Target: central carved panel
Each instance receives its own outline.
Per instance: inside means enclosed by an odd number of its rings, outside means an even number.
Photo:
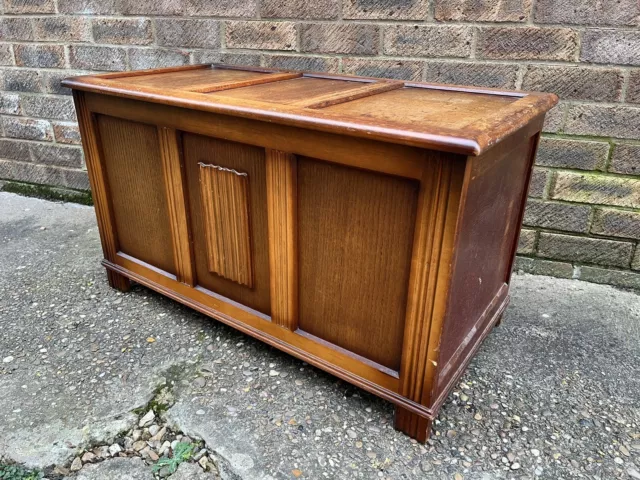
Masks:
[[[199,163],[201,200],[205,227],[208,267],[209,271],[248,287],[253,287],[249,210],[248,175],[245,173],[215,165]]]

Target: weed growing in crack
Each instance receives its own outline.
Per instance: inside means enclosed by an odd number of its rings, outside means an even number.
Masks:
[[[181,463],[190,459],[193,454],[193,445],[186,443],[178,443],[173,451],[172,457],[168,458],[160,458],[153,468],[153,472],[157,472],[164,467],[168,467],[170,473],[173,474]]]
[[[42,473],[36,470],[30,470],[18,465],[12,465],[4,464],[0,463],[0,480],[37,480],[42,478]]]

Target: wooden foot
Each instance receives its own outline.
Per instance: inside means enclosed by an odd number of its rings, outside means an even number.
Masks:
[[[111,287],[120,291],[125,292],[129,291],[130,287],[130,280],[126,277],[122,275],[111,270],[107,270],[108,282]]]
[[[497,327],[501,325],[503,316],[502,314],[498,319],[496,323],[495,322],[494,327]]]
[[[417,415],[408,411],[401,407],[396,407],[395,418],[395,428],[421,443],[425,443],[430,436],[432,421],[426,418]]]

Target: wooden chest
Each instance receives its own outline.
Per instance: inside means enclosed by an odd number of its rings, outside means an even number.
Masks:
[[[533,161],[545,113],[557,102],[555,95],[416,83],[325,74],[222,66],[201,65],[79,77],[62,82],[73,90],[109,280],[113,287],[126,291],[131,279],[396,404],[396,428],[421,441],[428,437],[431,421],[482,341],[504,312]]]

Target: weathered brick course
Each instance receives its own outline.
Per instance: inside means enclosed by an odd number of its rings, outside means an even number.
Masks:
[[[538,149],[536,160],[536,164],[542,166],[562,168],[569,168],[585,170],[600,170],[604,168],[609,154],[610,144],[605,142],[582,141],[554,138],[541,138]]]
[[[510,64],[479,64],[467,62],[427,62],[426,80],[430,82],[464,85],[470,85],[511,89],[515,88],[519,67],[518,65]]]
[[[374,25],[366,24],[301,24],[301,50],[305,52],[318,53],[336,53],[362,55],[374,55],[378,53],[379,49],[379,27]]]
[[[640,175],[640,144],[632,144],[618,143],[615,144],[610,166],[608,170],[611,172],[616,173],[632,175]]]
[[[84,17],[72,16],[50,16],[46,17],[36,17],[32,19],[34,40],[57,42],[88,42],[91,38],[91,29],[90,21]]]
[[[640,270],[640,247],[636,246],[636,249],[634,257],[632,261],[631,268],[634,270]]]
[[[296,55],[264,55],[264,66],[274,68],[317,71],[338,72],[339,68],[339,60],[334,57],[311,57]]]
[[[95,42],[100,43],[115,44],[138,45],[146,45],[153,42],[153,35],[151,21],[146,19],[121,19],[100,18],[92,20],[92,31]]]
[[[522,90],[548,92],[552,92],[558,95],[562,100],[589,100],[605,102],[614,102],[620,100],[622,91],[623,79],[623,72],[619,69],[612,69],[537,65],[529,65],[526,70],[522,86]]]
[[[13,180],[17,180],[31,183],[53,185],[81,190],[89,190],[89,185],[87,172],[83,170],[73,169],[28,163],[0,160],[0,178]]]
[[[532,0],[512,0],[508,1],[496,0],[487,0],[479,2],[474,0],[435,0],[435,19],[439,21],[467,21],[490,22],[523,22],[528,19],[531,8]]]
[[[69,58],[70,66],[77,69],[96,70],[119,71],[127,69],[126,60],[126,52],[123,48],[115,47],[93,46],[73,45],[69,47]]]
[[[0,139],[0,159],[6,159],[27,162],[31,161],[31,158],[29,148],[29,142],[6,139]]]
[[[245,53],[223,52],[216,50],[197,50],[191,53],[192,63],[196,64],[207,63],[224,63],[234,65],[243,65],[256,66],[261,64],[261,53]]]
[[[599,136],[607,136],[621,138],[635,139],[640,138],[640,107],[588,105],[575,105],[568,108],[567,117],[563,132],[569,134]]]
[[[123,13],[117,6],[122,3],[120,0],[57,0],[58,7],[58,11],[63,14],[88,15],[114,15]]]
[[[343,4],[343,17],[346,19],[380,19],[385,20],[389,19],[402,20],[423,20],[427,18],[429,9],[429,0],[345,0]]]
[[[25,14],[48,13],[55,13],[55,4],[54,0],[4,0],[4,12],[7,14]]]
[[[596,208],[591,232],[596,234],[610,236],[634,239],[640,239],[640,212],[625,211],[621,210],[606,208]]]
[[[577,54],[578,42],[578,35],[576,31],[566,28],[513,27],[486,27],[479,30],[476,53],[479,58],[493,59],[536,60],[557,60],[570,61],[574,60]]]
[[[628,242],[616,241],[541,232],[538,243],[538,256],[570,261],[580,262],[619,267],[629,267],[634,244]]]
[[[472,28],[467,26],[396,25],[384,27],[384,53],[391,55],[430,57],[467,57],[471,55]]]
[[[81,168],[83,161],[82,151],[80,147],[62,146],[51,144],[46,144],[32,143],[30,146],[31,156],[34,163],[46,165],[54,165],[73,168]]]
[[[547,275],[562,278],[573,278],[574,269],[571,264],[562,262],[545,260],[537,258],[533,258],[517,257],[515,265],[515,269],[526,273],[537,275]]]
[[[637,0],[598,1],[554,0],[537,0],[534,16],[535,23],[591,25],[631,26],[639,24],[640,14],[640,5]]]
[[[26,18],[5,16],[0,18],[0,40],[5,41],[10,41],[14,40],[21,41],[29,41],[33,40],[33,28],[30,19]]]
[[[7,69],[2,72],[0,78],[2,86],[2,90],[9,91],[32,92],[38,92],[42,91],[42,85],[41,78],[38,72],[34,70],[18,69]]]
[[[592,267],[585,267],[587,266],[581,268],[581,272],[580,279],[595,283],[613,285],[621,287],[639,289],[640,287],[640,274],[629,272]]]
[[[6,92],[0,92],[0,114],[11,115],[18,115],[20,112],[20,95],[16,93]]]
[[[173,47],[217,48],[220,48],[220,22],[213,20],[177,19],[162,19],[155,21],[155,28],[158,45]]]
[[[68,96],[62,96],[22,95],[20,102],[22,112],[26,115],[32,117],[38,117],[50,119],[69,120],[74,120],[76,117],[72,99]]]
[[[261,4],[261,18],[280,18],[329,20],[338,18],[340,10],[339,0],[315,0],[311,2],[307,0],[263,0]]]
[[[52,141],[53,135],[50,123],[45,120],[32,119],[20,117],[10,117],[6,116],[2,118],[3,129],[5,136],[10,138],[45,141]]]
[[[26,44],[16,44],[14,47],[16,66],[38,68],[63,68],[65,65],[65,56],[64,47],[60,45],[42,45],[36,44],[32,45]]]
[[[258,0],[244,0],[240,1],[236,0],[190,0],[186,7],[187,9],[186,14],[190,16],[204,16],[239,17],[255,17],[258,12]]]
[[[417,81],[421,80],[423,70],[424,66],[422,62],[399,60],[379,60],[356,58],[345,58],[343,61],[343,69],[345,73],[354,75],[389,78],[396,79]]]
[[[640,30],[628,31],[604,30],[586,30],[583,35],[580,60],[593,63],[628,65],[640,65]]]
[[[246,21],[235,21],[233,22],[226,22],[226,47],[231,48],[262,49],[269,50],[295,50],[297,47],[297,35],[296,24],[291,22],[268,22]]]
[[[580,233],[586,233],[589,229],[589,220],[591,212],[591,207],[584,205],[577,205],[536,200],[529,200],[526,207],[523,224],[528,226],[545,228]]]
[[[640,178],[622,177],[598,174],[581,174],[570,172],[558,172],[551,195],[553,199],[584,203],[619,206],[634,208],[640,208]]]
[[[561,128],[564,121],[564,117],[566,109],[566,107],[563,103],[559,103],[546,114],[545,121],[543,127],[543,132],[550,133],[557,133]]]
[[[130,48],[128,51],[130,65],[132,70],[157,68],[165,66],[169,66],[184,65],[189,63],[189,53],[184,50],[170,50],[158,49],[136,48]]]

